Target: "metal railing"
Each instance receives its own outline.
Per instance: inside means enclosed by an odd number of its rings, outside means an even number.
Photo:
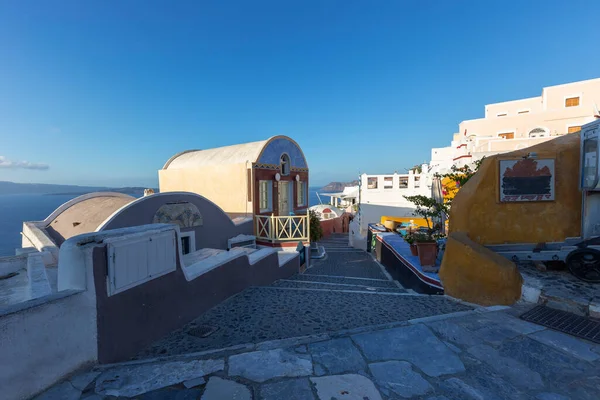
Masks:
[[[308,241],[309,237],[309,220],[308,215],[290,216],[272,216],[255,215],[255,236],[259,239],[266,239],[272,241],[300,241],[298,240]]]

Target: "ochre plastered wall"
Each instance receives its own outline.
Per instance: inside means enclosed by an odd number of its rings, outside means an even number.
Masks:
[[[470,240],[465,233],[459,232],[450,234],[446,244],[446,249],[440,271],[440,276],[444,286],[445,294],[466,301],[486,306],[493,305],[509,305],[515,303],[521,297],[522,278],[514,263],[494,252]]]
[[[490,157],[484,161],[476,174],[458,192],[453,201],[450,217],[450,232],[464,232],[477,243],[485,245],[507,243],[532,243],[562,241],[566,238],[580,236],[581,212],[581,194],[578,187],[579,177],[579,134],[570,134],[529,148]],[[537,202],[499,203],[499,160],[522,157],[531,152],[537,153],[537,158],[555,158],[555,201]]]
[[[522,279],[514,263],[484,247],[485,245],[507,243],[535,243],[557,241],[580,235],[581,211],[581,194],[578,188],[579,176],[579,134],[570,134],[529,148],[488,158],[483,162],[478,171],[458,192],[453,201],[450,216],[450,232],[440,272],[445,291],[448,295],[481,305],[512,304],[521,297]],[[555,158],[555,201],[522,203],[499,203],[499,159],[521,158],[529,153],[537,153],[536,158]]]
[[[202,195],[216,204],[226,212],[237,213],[252,213],[252,208],[247,195],[248,186],[247,182],[248,176],[247,170],[252,165],[240,164],[224,164],[216,166],[206,166],[194,169],[175,169],[159,170],[159,184],[160,192],[186,191]]]

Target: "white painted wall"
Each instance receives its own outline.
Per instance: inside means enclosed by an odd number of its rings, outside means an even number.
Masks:
[[[411,207],[415,207],[403,197],[405,196],[420,195],[430,196],[433,177],[428,171],[428,165],[424,164],[422,167],[425,173],[417,174],[412,173],[406,174],[370,175],[365,174],[361,175],[360,201],[361,205],[366,204],[373,204],[400,207],[398,206]],[[404,188],[400,188],[400,179],[408,180],[408,187]],[[377,188],[369,188],[369,182],[372,180],[377,180]]]
[[[46,389],[84,366],[97,362],[97,330],[96,297],[92,269],[92,251],[95,243],[82,247],[86,234],[68,239],[61,247],[61,256],[58,268],[59,292],[33,301],[37,304],[0,317],[0,380],[1,396],[2,400],[26,399]],[[38,258],[42,257],[38,252],[27,256]]]
[[[0,377],[1,399],[6,400],[27,399],[57,382],[84,366],[97,361],[97,339],[95,295],[89,291],[72,295],[18,312],[0,317]]]
[[[463,121],[459,125],[459,132],[454,134],[451,146],[432,149],[431,164],[438,168],[435,172],[445,173],[452,165],[461,166],[468,165],[484,156],[504,153],[529,147],[568,133],[568,127],[581,126],[594,120],[595,108],[600,102],[600,78],[542,88],[542,96],[486,105],[484,118]],[[565,99],[569,97],[580,97],[580,106],[565,107]],[[544,136],[530,137],[531,131],[537,128],[545,129]],[[508,132],[514,133],[514,139],[504,139],[498,135]]]

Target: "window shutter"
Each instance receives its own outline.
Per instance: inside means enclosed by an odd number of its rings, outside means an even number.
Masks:
[[[578,106],[579,104],[580,98],[578,97],[570,97],[572,98],[567,98],[565,101],[565,106],[567,107],[571,107]]]
[[[116,294],[173,271],[176,269],[176,252],[175,233],[172,231],[155,234],[147,237],[139,237],[131,238],[123,237],[110,240],[107,244],[108,262],[109,296]]]

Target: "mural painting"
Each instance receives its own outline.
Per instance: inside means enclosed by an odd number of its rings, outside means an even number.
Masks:
[[[153,219],[153,223],[177,224],[180,228],[199,226],[203,226],[203,219],[201,214],[197,207],[193,204],[188,202],[182,202],[180,203],[169,203],[160,207],[155,214]]]
[[[554,163],[555,159],[539,159],[526,158],[519,160],[500,160],[500,202],[555,201]]]

